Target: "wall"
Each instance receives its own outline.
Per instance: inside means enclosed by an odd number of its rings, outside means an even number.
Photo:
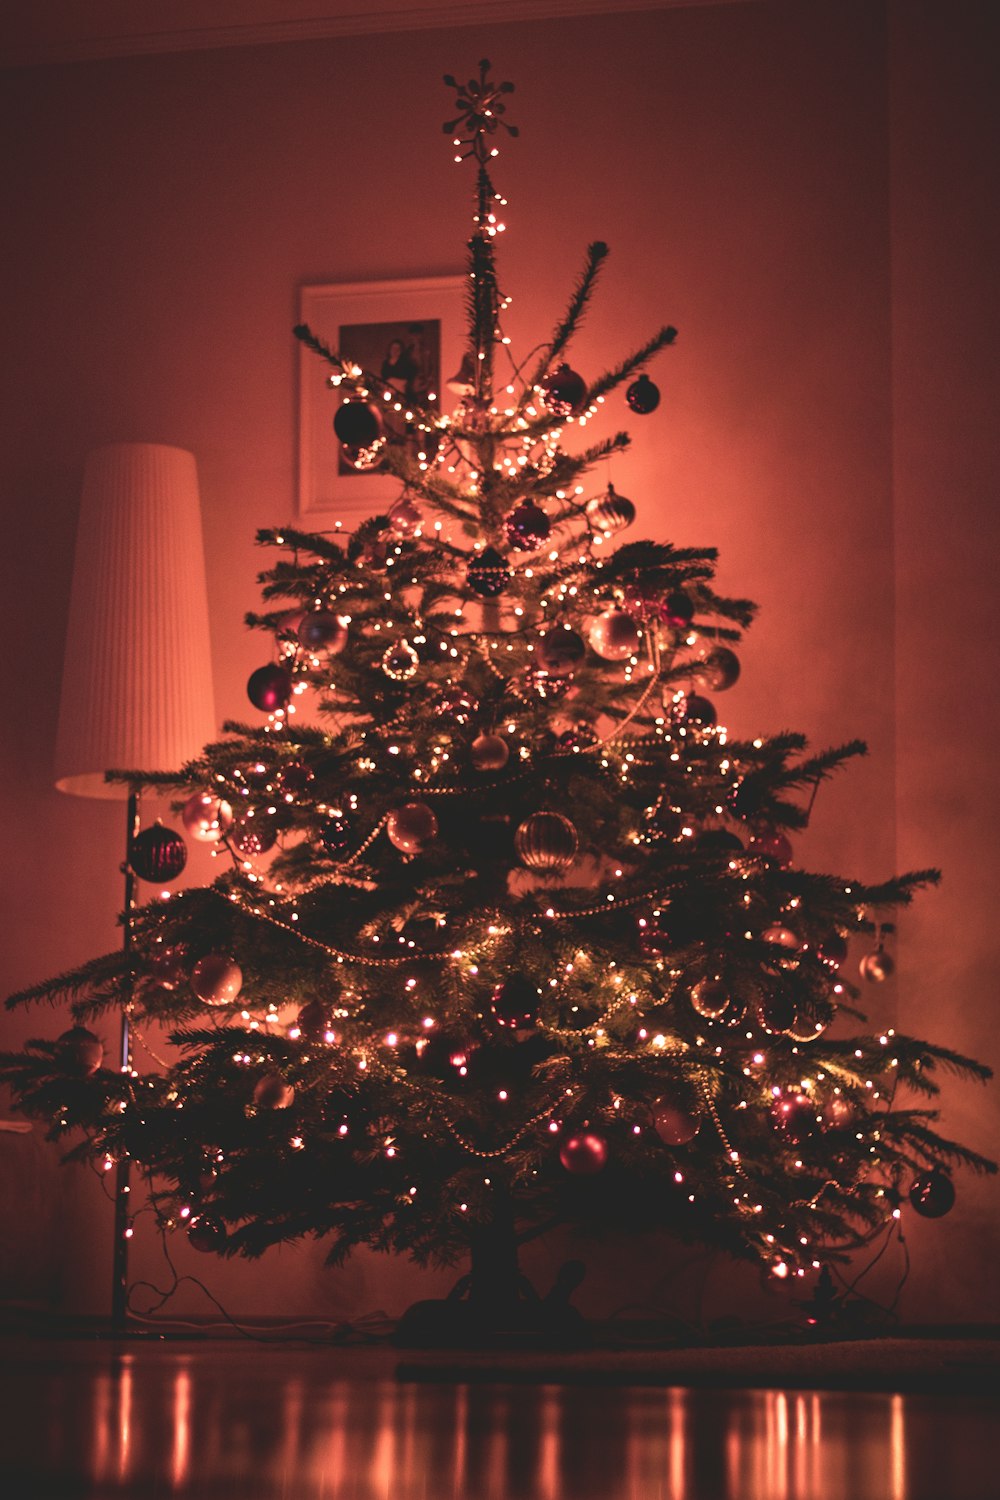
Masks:
[[[587,240],[609,238],[614,256],[574,357],[583,371],[601,370],[668,320],[682,335],[655,370],[667,398],[653,417],[632,422],[637,447],[609,471],[651,535],[720,547],[722,587],[761,601],[740,684],[725,704],[735,730],[801,728],[819,745],[863,735],[872,756],[822,792],[801,860],[864,878],[947,859],[950,891],[976,892],[975,910],[932,895],[907,922],[900,1014],[944,1041],[955,1035],[950,976],[933,974],[925,955],[948,953],[969,993],[959,1045],[988,1056],[986,908],[976,879],[989,847],[984,822],[949,811],[956,784],[972,785],[989,740],[951,734],[928,760],[925,687],[904,666],[931,651],[952,674],[966,646],[970,604],[959,569],[949,572],[930,620],[919,604],[942,547],[922,522],[934,499],[924,458],[928,404],[966,433],[962,388],[978,371],[955,357],[929,380],[921,331],[932,316],[938,263],[954,276],[958,226],[922,213],[925,160],[908,143],[965,93],[976,43],[929,6],[925,28],[911,28],[909,5],[892,11],[892,96],[885,10],[867,0],[790,0],[51,67],[8,74],[3,92],[7,305],[0,474],[5,530],[2,597],[12,677],[2,771],[5,833],[3,991],[20,987],[113,943],[121,833],[116,809],[56,795],[49,778],[83,454],[104,440],[159,440],[191,448],[200,463],[219,719],[245,713],[244,683],[262,651],[240,622],[255,600],[254,528],[287,520],[294,507],[296,288],[300,283],[447,273],[459,269],[471,190],[439,131],[450,102],[438,78],[485,55],[518,86],[511,108],[523,136],[503,151],[497,176],[510,201],[502,263],[516,347],[531,348],[561,312]],[[87,1310],[106,1303],[107,1210],[86,1174],[60,1172],[36,1138],[0,1137],[36,1206],[8,1224],[0,1248],[15,1294]],[[393,1313],[436,1279],[365,1255],[332,1276],[313,1248],[280,1252],[259,1266],[196,1264],[231,1311],[345,1314],[381,1306]],[[985,1200],[965,1191],[958,1210],[920,1240],[927,1265],[911,1317],[976,1317],[986,1308],[962,1273],[981,1236]],[[648,1246],[594,1252],[589,1307],[612,1311],[629,1281],[641,1297],[681,1307],[694,1274]],[[707,1311],[739,1311],[756,1292],[745,1276],[711,1268]],[[988,1150],[999,1132],[957,1088],[946,1120]],[[937,175],[953,184],[956,212],[969,212],[957,150],[975,120],[964,110]],[[2,1023],[11,1040],[59,1028],[58,1019],[18,1014]],[[952,63],[928,102],[920,77],[943,47]],[[154,1245],[137,1244],[137,1273],[163,1277]],[[989,578],[971,575],[972,605],[988,621]],[[934,435],[932,464],[950,467],[951,428]],[[895,988],[874,997],[881,1019],[895,1015]],[[542,1285],[559,1247],[532,1256]],[[901,324],[889,275],[906,279]],[[988,452],[977,427],[976,482]]]

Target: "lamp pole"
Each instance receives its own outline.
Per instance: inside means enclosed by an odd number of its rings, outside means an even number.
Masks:
[[[127,804],[125,860],[123,866],[124,884],[123,937],[124,968],[119,1046],[119,1059],[122,1075],[127,1079],[131,1073],[131,1037],[130,1026],[134,981],[132,965],[132,916],[134,911],[136,878],[132,866],[133,845],[140,826],[139,793],[135,785],[130,785]],[[117,1331],[125,1327],[128,1317],[128,1255],[131,1232],[130,1213],[130,1156],[126,1147],[118,1159],[115,1181],[114,1210],[114,1233],[111,1308],[112,1325]]]

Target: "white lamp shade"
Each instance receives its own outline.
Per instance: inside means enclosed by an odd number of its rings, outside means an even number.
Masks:
[[[192,453],[163,444],[112,444],[92,451],[86,462],[73,577],[56,752],[56,785],[60,790],[90,797],[124,798],[128,787],[105,783],[105,770],[174,771],[197,754],[215,732],[207,597],[196,464]]]

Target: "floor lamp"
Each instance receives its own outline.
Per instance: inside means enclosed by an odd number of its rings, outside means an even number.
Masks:
[[[215,734],[207,601],[197,473],[193,454],[174,447],[144,443],[120,443],[97,448],[86,459],[70,605],[56,753],[56,787],[69,794],[126,801],[124,947],[128,959],[136,889],[130,854],[140,821],[138,787],[108,784],[103,777],[107,769],[174,770],[196,755]],[[123,1326],[127,1315],[129,1159],[124,1154],[117,1165],[111,1310],[114,1325]],[[123,1073],[131,1070],[131,972],[129,962],[121,1016],[119,1061]]]

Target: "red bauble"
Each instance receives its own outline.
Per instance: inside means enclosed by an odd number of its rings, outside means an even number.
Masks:
[[[780,830],[770,826],[763,826],[751,833],[748,845],[749,853],[767,859],[784,868],[791,864],[794,852],[787,836]]]
[[[706,656],[696,669],[694,674],[699,684],[714,692],[727,690],[735,684],[740,677],[741,667],[739,659],[734,652],[725,647],[714,647]]]
[[[623,661],[636,654],[640,644],[640,632],[632,616],[623,610],[609,609],[594,620],[589,629],[589,642],[596,654],[609,661]]]
[[[583,378],[566,363],[562,363],[543,380],[541,386],[543,403],[548,410],[558,416],[567,417],[581,410],[586,403],[587,387]]]
[[[660,617],[663,623],[675,629],[683,629],[690,625],[694,615],[694,603],[683,590],[676,590],[667,595],[662,601],[659,608]]]
[[[253,858],[268,852],[276,843],[278,830],[275,817],[265,811],[249,809],[245,817],[236,820],[229,831],[228,838],[231,845],[246,858]]]
[[[458,725],[467,725],[478,709],[478,702],[462,689],[456,688],[442,694],[436,705],[436,714]]]
[[[626,389],[626,401],[631,410],[642,415],[650,414],[656,409],[660,401],[660,391],[647,375],[642,374]]]
[[[821,1127],[822,1123],[818,1116],[816,1101],[807,1095],[799,1093],[779,1096],[771,1105],[771,1115],[777,1127],[790,1143],[798,1145],[810,1139]]]
[[[505,529],[509,543],[516,551],[531,551],[541,546],[548,538],[551,532],[551,521],[544,511],[531,500],[526,498],[522,500],[510,511],[505,520]]]
[[[546,631],[538,640],[535,653],[539,665],[554,676],[562,676],[570,674],[583,658],[586,651],[585,643],[578,633],[568,626],[556,626]]]
[[[493,598],[502,594],[510,582],[511,570],[502,556],[492,547],[488,546],[474,556],[468,565],[466,572],[467,585],[482,598]]]
[[[194,993],[203,1003],[211,1005],[225,1005],[234,1003],[242,987],[242,971],[233,959],[220,954],[207,954],[195,964],[191,977],[191,986]]]
[[[929,1218],[938,1218],[948,1213],[954,1204],[956,1195],[954,1185],[949,1175],[940,1169],[930,1169],[915,1178],[909,1190],[908,1198],[912,1206],[921,1216]]]
[[[290,673],[283,667],[271,662],[253,672],[247,682],[247,693],[252,704],[261,711],[272,713],[284,708],[288,703],[292,694],[292,681]]]
[[[392,506],[388,513],[388,519],[391,530],[400,538],[413,537],[422,524],[423,516],[419,507],[409,495],[405,494]]]
[[[307,1002],[300,1009],[295,1023],[301,1039],[311,1042],[326,1040],[326,1034],[330,1028],[331,1017],[328,1008],[323,1001],[315,999]]]
[[[156,942],[151,949],[148,956],[148,969],[150,974],[161,988],[170,992],[187,979],[188,969],[183,949]]]
[[[384,426],[381,412],[372,404],[360,400],[343,402],[333,418],[333,428],[341,442],[351,448],[368,448],[382,436]]]
[[[346,622],[331,611],[326,609],[312,610],[303,615],[297,629],[298,640],[307,649],[313,651],[324,651],[330,654],[338,654],[344,647],[348,638],[348,630]]]
[[[699,1111],[679,1106],[676,1101],[664,1096],[655,1100],[652,1107],[654,1130],[666,1145],[677,1146],[689,1143],[699,1131],[701,1123],[701,1115]]]
[[[182,821],[189,834],[195,839],[202,842],[215,842],[226,832],[233,820],[233,809],[227,801],[209,792],[196,792],[186,801],[182,810]]]
[[[880,983],[884,982],[893,974],[895,967],[894,960],[882,948],[866,955],[860,960],[859,969],[861,976],[869,982]]]
[[[204,1253],[219,1253],[227,1243],[227,1232],[223,1222],[205,1215],[199,1215],[196,1219],[192,1220],[187,1230],[188,1241],[195,1250]]]
[[[794,999],[783,991],[772,991],[758,996],[754,1008],[756,1018],[762,1029],[771,1035],[790,1034],[797,1023],[798,1013]]]
[[[532,869],[545,872],[562,872],[572,864],[578,849],[578,834],[572,822],[561,814],[549,812],[538,812],[531,815],[517,827],[514,839],[515,848],[522,863]]]
[[[498,1025],[518,1030],[531,1029],[536,1023],[540,994],[537,986],[523,973],[516,972],[494,988],[491,1008]]]
[[[593,529],[606,535],[610,535],[631,525],[635,521],[636,511],[634,503],[628,498],[617,493],[610,483],[604,495],[594,497],[588,501],[585,508],[587,517]]]
[[[710,700],[698,694],[688,692],[671,704],[670,717],[674,724],[695,730],[708,730],[715,726],[717,719],[716,710]]]
[[[470,758],[473,768],[482,772],[491,772],[500,770],[506,765],[509,758],[509,747],[503,738],[495,734],[481,734],[470,745]]]
[[[816,954],[819,960],[835,970],[848,957],[848,941],[838,930],[834,929],[816,946]]]
[[[315,779],[315,774],[310,766],[304,762],[290,761],[282,764],[277,770],[276,779],[283,793],[295,796],[305,792]]]
[[[157,822],[150,827],[141,831],[131,842],[129,863],[135,875],[148,882],[160,883],[175,879],[184,869],[187,858],[187,851],[183,837]]]
[[[328,855],[335,859],[343,855],[350,847],[355,835],[354,820],[349,814],[340,809],[335,809],[330,812],[320,829],[319,837],[321,845]]]
[[[258,1109],[278,1110],[287,1108],[292,1104],[295,1094],[294,1087],[285,1080],[280,1073],[269,1072],[260,1076],[254,1088],[254,1102]]]
[[[92,1077],[100,1068],[104,1053],[103,1043],[93,1032],[81,1025],[75,1025],[58,1037],[59,1061],[66,1071],[82,1077]]]
[[[414,801],[395,809],[388,815],[386,829],[389,840],[396,848],[407,854],[421,853],[436,837],[438,830],[437,817],[426,803]]]
[[[569,1172],[575,1175],[594,1175],[600,1172],[606,1164],[608,1153],[607,1143],[601,1135],[587,1129],[565,1138],[560,1147],[559,1156],[562,1166]]]
[[[690,996],[692,1006],[698,1014],[707,1019],[715,1019],[722,1015],[730,1005],[731,996],[728,986],[718,977],[707,977],[697,982],[692,988]]]

